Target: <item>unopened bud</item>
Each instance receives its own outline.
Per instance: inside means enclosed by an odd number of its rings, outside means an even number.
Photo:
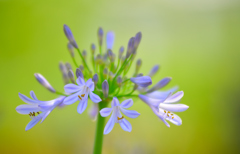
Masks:
[[[118,58],[121,59],[124,51],[124,47],[122,45],[119,50],[119,53]]]
[[[98,80],[98,74],[94,74],[94,75],[92,79],[95,85],[97,84]]]
[[[68,69],[67,71],[66,65],[64,65],[61,61],[59,64],[60,71],[62,72],[63,79],[65,84],[68,84],[69,83],[68,74]]]
[[[85,66],[81,65],[79,67],[82,72],[84,71],[84,67]]]
[[[132,53],[134,48],[134,42],[135,38],[133,37],[131,38],[130,39],[128,43],[128,46],[126,56],[127,59]]]
[[[117,78],[117,83],[119,87],[121,86],[122,82],[122,78],[123,77],[119,76]]]
[[[138,59],[136,65],[136,72],[137,74],[139,70],[142,64],[142,63],[141,59]]]
[[[148,76],[144,76],[140,77],[130,78],[131,81],[141,87],[147,87],[152,84],[152,81],[150,77]]]
[[[93,55],[94,55],[96,48],[95,44],[91,44],[91,51]]]
[[[76,71],[76,76],[78,79],[79,75],[82,79],[83,78],[83,74],[81,70],[79,69],[81,68],[77,68]]]
[[[66,62],[65,65],[67,69],[67,71],[72,70],[72,67],[70,63]]]
[[[134,43],[134,47],[133,54],[136,54],[136,51],[138,47],[142,37],[142,33],[140,32],[138,32],[135,37]]]
[[[109,31],[106,36],[106,43],[107,49],[111,49],[112,50],[114,42],[114,32],[110,31]]]
[[[68,75],[68,76],[72,83],[75,83],[74,74],[72,70],[69,70]]]
[[[96,58],[96,63],[98,64],[102,64],[103,63],[103,59],[101,55],[99,53]]]
[[[109,85],[107,81],[108,80],[104,80],[104,82],[102,84],[102,90],[105,98],[109,97],[108,96],[109,90]]]
[[[148,75],[148,76],[152,77],[153,76],[157,73],[159,69],[159,65],[155,65],[150,71]]]
[[[70,42],[69,42],[67,46],[70,54],[72,58],[73,56],[74,58],[74,48]]]
[[[83,58],[86,59],[87,54],[86,50],[83,50],[82,53]]]
[[[109,75],[109,79],[112,80],[114,76],[114,75],[110,70]]]
[[[78,48],[78,46],[71,31],[69,27],[68,26],[64,24],[64,32],[69,41],[73,47]]]
[[[103,29],[100,27],[99,26],[98,33],[98,37],[99,45],[102,46],[103,38]]]
[[[34,74],[34,75],[37,80],[39,83],[50,91],[55,93],[56,91],[50,84],[41,74],[37,73]]]
[[[103,73],[104,78],[107,78],[108,70],[107,68],[104,68]]]
[[[173,78],[169,77],[165,77],[167,78],[164,78],[161,80],[155,85],[150,89],[146,92],[149,93],[160,89],[167,85],[171,80]]]
[[[121,63],[122,65],[125,60],[126,59],[124,55],[121,60]]]
[[[111,62],[114,62],[114,55],[112,51],[112,50],[109,49],[107,52],[107,54]]]

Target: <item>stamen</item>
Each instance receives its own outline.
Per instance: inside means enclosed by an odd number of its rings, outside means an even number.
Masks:
[[[35,117],[35,113],[34,111],[32,115]]]
[[[124,118],[123,115],[121,118],[117,117],[118,120],[120,120]]]
[[[170,111],[167,112],[170,113]]]
[[[171,115],[173,115],[172,113]]]
[[[164,112],[166,113],[165,109]]]
[[[81,96],[78,95],[79,99],[82,100]]]
[[[40,114],[38,111],[37,114]]]
[[[173,116],[172,119],[174,118]]]
[[[168,113],[167,116],[169,117]]]
[[[84,97],[85,95],[86,94],[82,94],[81,97]]]

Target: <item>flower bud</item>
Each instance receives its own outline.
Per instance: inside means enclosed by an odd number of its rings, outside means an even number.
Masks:
[[[92,79],[95,85],[97,84],[98,80],[98,74],[94,74],[94,75]]]
[[[104,78],[107,78],[108,70],[107,68],[104,68],[103,73]]]
[[[85,66],[81,65],[79,67],[82,72],[84,71],[84,67]]]
[[[101,55],[99,53],[96,58],[96,63],[99,64],[103,64],[103,59]]]
[[[99,26],[98,33],[98,37],[99,45],[102,46],[103,36],[103,29],[100,27]]]
[[[147,87],[152,84],[152,81],[150,77],[148,76],[144,76],[140,77],[130,78],[131,81],[141,87]]]
[[[68,73],[68,78],[72,81],[70,82],[75,83],[74,74],[72,70],[69,70]]]
[[[112,50],[114,42],[114,32],[110,31],[109,31],[106,36],[106,43],[107,49],[111,49]]]
[[[108,96],[109,90],[109,85],[107,81],[108,80],[104,80],[104,82],[102,84],[102,90],[105,98],[109,97]]]
[[[82,53],[83,58],[86,59],[87,54],[86,50],[83,50]]]
[[[71,31],[69,27],[68,26],[64,24],[64,32],[69,41],[73,47],[78,48],[78,46]]]
[[[95,44],[91,44],[91,51],[93,55],[94,55],[96,48]]]
[[[134,47],[133,54],[136,54],[136,51],[140,42],[142,37],[142,33],[140,32],[138,32],[135,37],[134,43]]]
[[[126,56],[126,58],[130,58],[128,57],[132,54],[134,47],[134,42],[135,38],[134,37],[130,38],[130,39],[128,43],[128,46]]]
[[[119,87],[122,85],[122,78],[123,77],[119,76],[117,78],[117,83]]]
[[[60,71],[62,72],[63,79],[65,84],[68,84],[69,82],[68,75],[67,71],[68,73],[66,66],[67,65],[64,65],[61,61],[59,64]]]
[[[143,73],[139,73],[139,75],[138,73],[136,77],[142,77],[143,75]]]
[[[109,79],[112,80],[114,76],[114,75],[110,70],[109,75]]]
[[[149,76],[151,77],[155,75],[159,69],[159,65],[155,65],[150,71],[148,75]]]
[[[121,61],[121,65],[122,65],[126,58],[124,57],[126,56],[122,56]]]
[[[119,53],[118,58],[121,59],[124,51],[124,47],[122,45],[119,50]]]
[[[76,76],[78,79],[79,75],[82,79],[83,78],[83,74],[81,70],[79,69],[81,68],[77,68],[76,71]]]
[[[69,51],[69,52],[72,58],[73,56],[74,58],[74,48],[70,42],[69,41],[67,46]]]
[[[149,93],[160,89],[167,85],[171,80],[173,78],[169,77],[165,77],[167,78],[164,78],[161,80],[155,85],[150,89],[146,92]]]
[[[138,59],[136,65],[136,72],[137,74],[139,70],[142,64],[142,63],[141,59]]]
[[[55,93],[56,91],[50,84],[41,74],[37,73],[34,74],[34,75],[37,80],[39,83],[50,91]]]
[[[72,70],[72,67],[70,63],[66,62],[65,65],[67,69],[67,71]]]
[[[111,62],[114,62],[114,55],[112,51],[112,50],[109,49],[107,52],[107,54]]]

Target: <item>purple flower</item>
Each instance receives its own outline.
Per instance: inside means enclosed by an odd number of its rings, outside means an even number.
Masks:
[[[65,99],[63,103],[67,105],[69,105],[75,103],[76,101],[80,101],[80,102],[77,108],[78,113],[82,114],[85,109],[86,109],[88,100],[88,95],[90,95],[90,99],[95,103],[100,103],[98,102],[102,101],[100,97],[92,92],[93,90],[94,92],[94,83],[91,78],[85,83],[84,79],[79,76],[76,81],[77,82],[77,86],[76,84],[68,84],[64,86],[64,89],[66,93],[73,93]]]
[[[127,116],[128,117],[133,118],[137,118],[140,114],[136,111],[132,110],[128,110],[124,109],[127,108],[131,107],[133,105],[133,101],[132,99],[128,99],[124,101],[120,104],[117,98],[115,97],[114,97],[111,104],[112,107],[110,108],[105,108],[100,111],[100,113],[102,117],[106,117],[110,115],[112,112],[112,114],[104,129],[104,134],[106,134],[110,133],[113,128],[115,123],[119,123],[123,130],[126,131],[131,132],[132,128],[131,124],[122,116],[121,112]]]
[[[150,71],[148,75],[149,76],[151,77],[155,75],[158,71],[160,66],[158,65],[157,65],[153,66],[153,67]]]
[[[75,40],[70,28],[66,25],[64,23],[64,32],[69,41],[69,43],[71,43],[73,47],[78,48],[78,46]]]
[[[34,126],[42,119],[41,124],[49,114],[55,107],[60,106],[65,98],[65,96],[61,96],[53,100],[47,101],[42,101],[38,100],[34,92],[32,90],[30,93],[32,99],[28,98],[28,97],[20,93],[19,94],[20,99],[22,99],[27,105],[26,104],[17,106],[16,111],[21,114],[28,114],[32,120],[28,123],[25,129],[26,131],[30,129]]]
[[[114,42],[114,32],[110,31],[109,31],[106,36],[106,41],[107,49],[111,49],[112,50]]]
[[[152,81],[150,77],[148,76],[142,76],[138,77],[130,78],[131,81],[141,87],[147,87],[152,84]]]
[[[56,91],[55,90],[51,85],[44,77],[45,76],[40,75],[42,74],[36,73],[34,75],[37,80],[39,83],[50,91],[55,93]]]
[[[172,95],[171,91],[166,97],[166,94],[164,99],[164,97],[160,98],[152,98],[148,96],[143,95],[139,95],[139,98],[143,101],[148,105],[150,106],[150,107],[157,116],[169,127],[170,127],[166,120],[170,121],[171,122],[176,125],[181,125],[182,123],[182,122],[181,118],[177,115],[172,112],[182,112],[188,109],[189,107],[189,106],[182,104],[172,104],[177,102],[180,101],[184,94],[183,91],[180,91]]]

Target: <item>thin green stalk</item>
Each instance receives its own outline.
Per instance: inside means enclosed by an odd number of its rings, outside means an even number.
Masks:
[[[72,59],[76,67],[78,68],[79,66],[76,61],[74,57],[72,57]]]
[[[104,124],[105,120],[105,117],[103,117],[99,114],[101,113],[98,113],[98,116],[96,128],[95,141],[94,145],[93,154],[101,154],[102,152],[103,136],[104,125],[105,123]],[[99,103],[99,110],[100,110],[106,107],[108,103],[109,102],[103,101]]]
[[[69,96],[65,94],[57,91],[55,93],[59,95],[67,96]]]
[[[84,64],[84,65],[87,69],[90,74],[90,70],[83,56],[82,57],[82,52],[81,54],[79,47],[77,50]]]
[[[96,67],[94,59],[94,55],[92,55],[92,63],[95,73],[97,73]]]

